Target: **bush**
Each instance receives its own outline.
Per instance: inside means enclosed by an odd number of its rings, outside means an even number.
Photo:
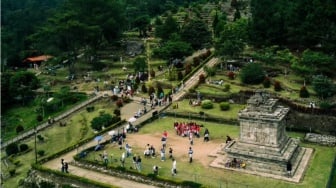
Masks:
[[[275,81],[274,84],[274,90],[277,91],[281,91],[282,87],[281,89],[281,85],[279,81]]]
[[[249,63],[249,64],[241,69],[240,76],[242,82],[246,84],[257,84],[261,83],[264,79],[265,78],[265,74],[260,64],[254,63]]]
[[[18,147],[20,148],[20,152],[23,152],[28,150],[29,148],[27,144],[22,144]]]
[[[118,102],[117,100],[116,104],[119,108],[123,106],[123,100],[122,99],[118,99]]]
[[[322,101],[319,105],[321,109],[331,109],[332,108],[332,104],[330,104],[330,103],[326,101]]]
[[[306,87],[304,86],[302,86],[300,90],[300,93],[299,94],[301,98],[308,98],[310,95]]]
[[[263,79],[263,84],[264,88],[269,88],[271,86],[271,82],[269,77],[265,77],[264,81]]]
[[[40,150],[37,152],[39,156],[44,156],[45,155],[45,151],[44,150]]]
[[[120,116],[121,114],[121,113],[120,109],[115,109],[113,113],[117,116]]]
[[[37,135],[38,140],[41,142],[45,141],[44,140],[44,137],[41,135]]]
[[[9,156],[15,154],[17,154],[19,152],[18,145],[17,143],[13,143],[9,144],[6,148],[6,154]]]
[[[230,104],[227,102],[221,102],[220,104],[220,108],[222,111],[226,111],[230,109]]]
[[[205,75],[203,74],[202,73],[199,77],[199,84],[205,83]]]
[[[94,106],[90,106],[86,107],[87,112],[90,112],[94,111]]]
[[[230,80],[233,80],[235,77],[235,73],[231,71],[230,72],[229,71],[227,75]]]
[[[192,67],[190,63],[186,63],[185,68],[185,75],[187,75],[192,71]]]
[[[102,115],[101,115],[92,119],[91,123],[91,127],[94,129],[99,131],[102,130],[103,125],[104,126],[106,127],[112,124],[113,123],[118,122],[120,119],[120,117],[114,116],[117,118],[112,117],[112,115],[108,114],[104,114]]]
[[[193,57],[193,66],[196,67],[200,64],[201,61],[199,57]]]
[[[16,128],[16,133],[18,134],[24,130],[24,127],[22,125],[18,125]]]
[[[201,107],[204,109],[212,109],[213,108],[213,104],[211,100],[204,100],[203,102],[202,100]]]
[[[15,175],[16,171],[16,169],[15,168],[11,168],[9,171],[10,176],[13,177]]]
[[[229,84],[225,84],[224,87],[223,91],[226,92],[228,92],[230,89],[230,85]]]

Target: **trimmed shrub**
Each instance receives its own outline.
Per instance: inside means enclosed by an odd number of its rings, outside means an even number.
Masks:
[[[203,100],[201,104],[202,109],[212,109],[213,108],[213,104],[211,100]]]
[[[193,57],[193,66],[196,67],[200,64],[201,60],[200,61],[200,57],[196,56],[198,57]]]
[[[44,150],[40,150],[37,152],[39,156],[44,156],[45,155],[45,151]]]
[[[38,140],[41,142],[45,141],[44,140],[44,137],[41,135],[37,135]]]
[[[122,99],[118,99],[118,101],[116,101],[116,104],[119,108],[123,106],[123,100]]]
[[[205,83],[205,81],[206,79],[204,74],[201,74],[199,77],[199,84]]]
[[[120,116],[121,114],[121,113],[120,109],[115,109],[113,113],[117,116]]]
[[[264,78],[262,85],[263,83],[264,88],[269,88],[271,86],[271,82],[269,77],[265,77],[265,80]]]
[[[185,75],[187,75],[192,71],[192,67],[190,63],[186,63],[185,66]]]
[[[12,143],[8,145],[5,150],[7,155],[9,156],[15,154],[17,154],[19,152],[18,145],[17,143]]]
[[[18,147],[20,148],[20,152],[23,152],[28,150],[29,148],[27,144],[22,144]]]
[[[9,171],[10,176],[13,177],[15,175],[16,171],[16,169],[15,168],[11,168]]]
[[[22,125],[18,125],[16,128],[16,133],[18,134],[24,130],[24,127]]]
[[[227,75],[230,80],[233,80],[235,77],[235,73],[231,71],[230,72],[229,71]]]
[[[220,108],[222,111],[226,111],[230,109],[230,104],[227,102],[221,102],[220,104]]]
[[[86,107],[87,112],[90,112],[94,111],[94,106],[90,106]]]
[[[229,91],[231,86],[229,84],[225,84],[224,87],[223,91],[226,92],[228,92]]]
[[[306,87],[304,86],[302,86],[300,90],[299,94],[301,98],[308,98],[310,95]]]
[[[275,81],[274,84],[274,90],[277,91],[281,91],[282,87],[281,89],[281,85],[279,81]]]

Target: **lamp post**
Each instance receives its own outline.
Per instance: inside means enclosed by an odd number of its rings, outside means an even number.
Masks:
[[[34,142],[35,156],[35,164],[37,164],[37,125],[35,125],[34,128],[34,138],[35,138]],[[40,115],[38,115],[37,118],[38,123],[40,123],[43,119],[44,118]]]

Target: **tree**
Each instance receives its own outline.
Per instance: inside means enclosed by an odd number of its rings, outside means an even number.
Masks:
[[[142,15],[138,17],[134,20],[134,27],[135,25],[138,29],[139,31],[139,36],[142,37],[147,37],[147,33],[148,27],[150,23],[150,19],[148,15]]]
[[[298,73],[305,76],[306,77],[310,77],[313,75],[317,74],[332,75],[334,74],[334,70],[336,69],[335,58],[332,57],[324,53],[320,52],[315,52],[310,50],[306,50],[302,53],[302,57],[296,61],[292,61],[291,67]]]
[[[325,98],[333,96],[335,93],[335,86],[329,78],[325,76],[321,75],[317,75],[313,77],[313,83],[312,81],[313,88],[316,93],[320,98],[325,99]]]
[[[249,64],[242,68],[241,72],[240,73],[240,77],[242,82],[246,84],[257,84],[261,83],[264,79],[265,78],[265,74],[260,64],[256,63],[249,63]]]
[[[211,42],[212,44],[211,33],[207,26],[202,20],[198,19],[194,19],[192,20],[182,27],[181,36],[182,40],[189,43],[194,50],[202,49],[202,48],[210,46]]]
[[[37,77],[33,73],[29,72],[19,72],[15,74],[10,78],[9,89],[10,93],[13,97],[18,99],[21,100],[23,105],[26,104],[24,103],[33,97],[35,93],[32,91],[35,90],[40,86],[40,82]]]
[[[168,59],[173,58],[177,58],[179,59],[189,55],[192,53],[192,49],[189,43],[177,40],[170,40],[165,43],[164,44],[161,48],[157,48],[153,50],[153,54],[158,57]]]
[[[240,53],[244,50],[246,41],[247,41],[247,20],[243,19],[240,19],[235,22],[229,23],[224,26],[224,29],[220,34],[219,40],[215,43],[216,48],[216,52],[221,55],[223,55],[231,58],[239,56]]]
[[[157,23],[155,33],[157,37],[159,37],[164,41],[165,41],[169,40],[172,34],[175,33],[179,33],[179,26],[175,18],[170,14],[166,19],[164,23],[165,24],[159,25]]]
[[[147,66],[148,68],[147,63],[145,57],[138,57],[134,60],[133,65],[136,73],[137,72],[145,72],[146,69],[147,71]]]

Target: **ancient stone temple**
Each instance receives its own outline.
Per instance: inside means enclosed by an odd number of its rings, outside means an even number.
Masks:
[[[298,169],[306,166],[302,167],[301,161],[307,149],[299,146],[299,141],[293,138],[289,138],[286,134],[286,116],[290,109],[277,104],[278,100],[270,98],[268,94],[258,91],[247,101],[247,107],[239,112],[240,134],[238,140],[234,140],[225,145],[224,149],[226,157],[225,160],[232,161],[243,161],[245,170],[251,172],[270,174],[278,176],[283,176],[289,178],[295,175]],[[292,170],[290,175],[286,174],[289,167]]]

